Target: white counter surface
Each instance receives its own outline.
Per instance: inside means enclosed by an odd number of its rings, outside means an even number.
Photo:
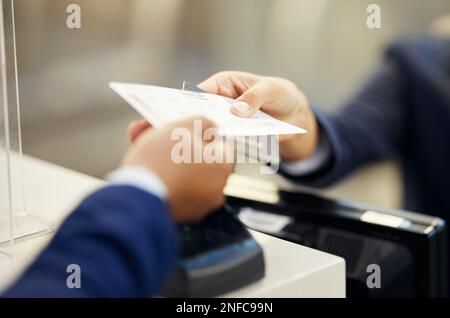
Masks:
[[[225,295],[224,297],[345,297],[345,261],[341,258],[259,233],[252,232],[255,238],[261,245],[265,253],[266,269],[266,274],[263,279],[253,284]],[[25,173],[25,189],[27,210],[33,214],[50,220],[57,227],[80,200],[88,193],[103,185],[103,181],[45,162],[31,158],[25,157],[24,167]],[[13,245],[4,245],[0,247],[0,273],[0,288],[3,288],[16,278],[46,245],[54,234],[50,233],[18,242]],[[235,185],[231,182],[227,188],[232,190]],[[234,183],[238,178],[232,178]]]

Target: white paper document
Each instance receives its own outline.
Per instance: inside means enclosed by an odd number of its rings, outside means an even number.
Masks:
[[[308,131],[286,123],[276,119],[263,112],[259,111],[253,116],[249,118],[242,118],[235,115],[230,112],[230,107],[235,100],[217,95],[198,92],[153,86],[136,84],[112,82],[109,86],[117,93],[155,127],[171,122],[189,117],[198,116],[203,116],[211,120],[217,124],[218,128],[218,133],[223,136],[261,136],[305,133]]]

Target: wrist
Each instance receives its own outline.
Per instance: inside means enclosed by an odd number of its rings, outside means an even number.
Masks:
[[[313,155],[317,149],[319,138],[318,124],[314,114],[308,105],[302,107],[298,107],[290,122],[292,124],[307,130],[307,133],[303,134],[292,135],[286,138],[282,138],[280,141],[280,155],[283,161],[298,161],[306,159]]]

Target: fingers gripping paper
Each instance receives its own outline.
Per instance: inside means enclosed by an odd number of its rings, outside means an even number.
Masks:
[[[248,118],[242,118],[235,115],[230,112],[230,107],[234,100],[220,96],[211,94],[153,86],[136,84],[112,82],[109,86],[117,93],[155,127],[171,122],[195,116],[203,116],[211,120],[217,124],[219,134],[225,136],[262,136],[306,133],[306,130],[286,123],[276,119],[263,112],[259,111],[253,116]]]

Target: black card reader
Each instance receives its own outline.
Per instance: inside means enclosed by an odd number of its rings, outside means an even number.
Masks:
[[[264,277],[265,267],[263,252],[260,246],[237,217],[237,213],[230,207],[226,205],[210,215],[200,224],[178,226],[179,236],[178,251],[179,255],[175,267],[164,283],[161,290],[160,295],[164,297],[214,297],[231,291],[256,281]]]

